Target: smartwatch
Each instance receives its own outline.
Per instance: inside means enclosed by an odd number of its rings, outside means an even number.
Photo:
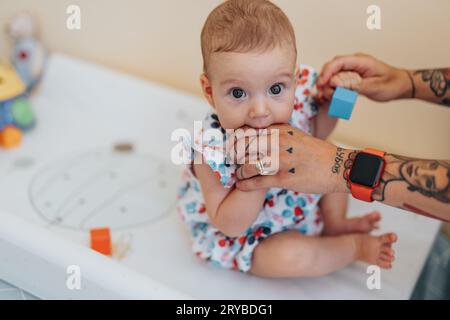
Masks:
[[[373,202],[372,194],[374,190],[379,184],[384,170],[385,164],[384,156],[386,152],[374,149],[367,148],[358,153],[355,157],[352,166],[348,175],[348,181],[353,197],[363,201],[369,202]]]

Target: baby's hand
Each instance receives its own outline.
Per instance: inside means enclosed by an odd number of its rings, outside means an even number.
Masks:
[[[347,89],[353,90],[358,92],[360,88],[362,82],[362,78],[361,77],[358,73],[349,71],[343,71],[333,76],[330,82],[330,86],[334,88],[338,86],[343,87]]]
[[[331,98],[334,93],[336,87],[338,86],[358,92],[360,90],[362,82],[362,78],[358,73],[349,71],[343,71],[333,76],[329,82],[329,84],[323,87],[317,89],[317,93],[314,98],[318,104],[326,104],[330,102]]]

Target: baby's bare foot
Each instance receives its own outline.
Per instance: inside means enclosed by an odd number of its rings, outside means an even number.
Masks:
[[[346,234],[363,233],[369,233],[373,230],[379,228],[379,222],[381,219],[381,214],[377,211],[373,211],[363,216],[347,219],[342,220],[338,222],[336,221],[325,226],[324,235],[330,236],[334,236]]]
[[[375,229],[379,229],[379,222],[381,219],[381,215],[378,211],[374,211],[363,216],[354,218],[348,219],[344,222],[345,226],[346,233],[368,233]]]
[[[368,235],[356,235],[357,242],[358,246],[358,259],[372,265],[377,265],[382,268],[387,269],[392,268],[392,262],[395,260],[394,251],[392,248],[392,244],[396,242],[398,236],[394,233],[387,233],[376,237]]]

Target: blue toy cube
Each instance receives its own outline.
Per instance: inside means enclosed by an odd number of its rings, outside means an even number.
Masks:
[[[329,116],[341,118],[346,120],[350,119],[357,97],[357,92],[340,87],[337,87],[332,97],[332,98],[328,113]]]

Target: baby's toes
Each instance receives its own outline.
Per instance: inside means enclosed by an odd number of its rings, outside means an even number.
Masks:
[[[386,248],[380,254],[377,263],[381,268],[389,269],[392,268],[392,264],[395,259],[394,253],[392,249]]]
[[[386,233],[379,237],[379,240],[383,246],[388,246],[388,247],[397,241],[397,235],[394,233]]]
[[[382,268],[388,269],[392,268],[392,264],[395,259],[395,252],[391,247],[393,243],[397,240],[397,235],[394,233],[386,233],[379,237],[380,250],[377,262],[377,265]]]
[[[358,218],[356,218],[355,223],[357,227],[355,228],[360,232],[367,233],[379,228],[379,222],[381,218],[381,216],[379,212],[373,212]]]
[[[385,254],[380,254],[379,259],[380,260],[385,261],[391,263],[396,259],[394,258],[396,257]]]
[[[395,257],[395,252],[392,248],[388,247],[384,246],[386,247],[382,247],[381,251],[381,255],[384,255],[390,257]]]
[[[385,260],[380,257],[381,258],[377,261],[377,265],[381,268],[386,269],[391,269],[392,267],[392,261],[386,260]]]
[[[373,212],[360,217],[357,217],[347,220],[347,232],[369,233],[373,230],[378,228],[378,223],[381,218],[380,214],[377,212]]]
[[[368,220],[372,222],[376,222],[380,220],[381,219],[381,215],[379,211],[374,211],[372,212],[371,212],[365,215],[365,216]]]
[[[374,211],[374,212],[368,214],[364,216],[364,218],[368,225],[371,230],[380,228],[379,227],[379,222],[381,219],[381,215],[378,211]]]

